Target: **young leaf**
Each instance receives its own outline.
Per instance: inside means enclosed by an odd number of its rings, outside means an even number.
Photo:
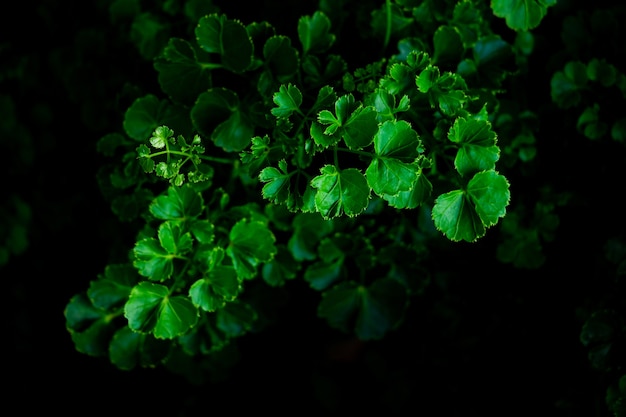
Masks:
[[[259,181],[266,183],[262,189],[262,196],[266,199],[277,204],[285,203],[288,199],[290,194],[290,180],[291,176],[287,171],[287,164],[283,158],[279,163],[279,168],[267,167],[262,170],[259,175]]]
[[[168,288],[162,285],[148,282],[143,282],[134,287],[127,302],[124,307],[124,315],[128,320],[128,325],[132,330],[143,333],[153,333],[157,339],[172,339],[185,333],[196,324],[198,317],[198,312],[187,296],[170,296]]]
[[[377,88],[374,92],[372,101],[377,113],[377,121],[382,122],[396,119],[396,113],[409,111],[410,106],[410,100],[407,95],[403,95],[399,102],[396,104],[396,97],[383,88]]]
[[[305,55],[310,53],[317,54],[325,52],[332,46],[336,38],[334,34],[330,33],[331,21],[322,11],[317,11],[311,16],[303,16],[299,19],[297,27],[298,36],[302,46],[303,52]]]
[[[249,221],[244,219],[237,222],[232,228],[229,234],[230,241],[227,249],[227,253],[232,261],[239,278],[244,279],[249,279],[254,278],[257,272],[257,266],[262,263],[271,261],[277,251],[275,244],[275,237],[267,225],[259,221]]]
[[[310,181],[313,188],[317,189],[315,196],[315,208],[321,213],[323,217],[327,219],[339,216],[345,214],[350,217],[356,216],[364,211],[367,207],[370,196],[370,188],[365,177],[358,169],[352,168],[340,171],[334,165],[326,165],[320,169],[321,175],[315,177]]]
[[[204,16],[200,19],[195,30],[196,40],[201,48],[210,53],[220,54],[222,65],[233,72],[244,72],[252,63],[254,46],[244,25],[240,21],[227,19],[225,15],[212,14]]]
[[[410,164],[418,157],[420,142],[418,135],[406,121],[387,121],[381,125],[374,138],[374,145],[375,155],[366,171],[366,176],[369,186],[379,195],[387,194],[394,195],[402,191],[408,191],[414,183],[418,174],[418,167],[414,164]]]
[[[360,149],[370,144],[378,128],[377,115],[375,108],[372,106],[364,106],[360,103],[356,102],[352,94],[348,94],[338,98],[335,103],[335,114],[327,110],[323,110],[318,113],[318,122],[327,126],[323,133],[333,138],[326,141],[316,136],[320,136],[313,130],[315,125],[312,126],[311,133],[314,139],[319,144],[323,146],[327,143],[336,143],[336,135],[340,135],[348,147],[352,149]]]
[[[273,100],[277,107],[272,108],[271,112],[274,116],[284,118],[289,117],[294,112],[302,114],[299,107],[302,103],[302,95],[299,89],[295,86],[291,84],[286,85],[281,85],[278,92],[273,95]]]
[[[468,119],[459,117],[455,121],[449,131],[448,136],[449,140],[459,145],[459,149],[455,158],[455,167],[462,176],[479,171],[494,169],[500,154],[500,149],[496,144],[496,134],[492,131],[490,122],[485,120]]]

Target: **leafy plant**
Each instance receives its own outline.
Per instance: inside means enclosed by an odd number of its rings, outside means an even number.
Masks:
[[[380,340],[403,328],[432,281],[445,288],[446,268],[429,260],[432,253],[452,245],[469,249],[492,232],[499,242],[495,259],[519,269],[539,269],[546,261],[544,246],[553,240],[560,222],[557,211],[571,201],[571,193],[543,183],[537,194],[516,197],[515,187],[531,176],[538,160],[539,112],[517,97],[516,79],[525,77],[534,48],[533,32],[556,1],[448,1],[318,2],[317,9],[292,21],[290,35],[266,21],[243,21],[223,13],[213,2],[111,2],[110,14],[129,34],[140,56],[152,64],[154,88],[136,91],[123,113],[121,127],[99,138],[98,150],[108,160],[99,173],[100,188],[118,219],[126,224],[133,238],[123,254],[114,258],[84,291],[70,299],[65,310],[66,327],[78,352],[104,358],[120,369],[161,366],[199,382],[232,360],[239,338],[270,328],[282,305],[275,299],[302,283],[317,302],[316,314],[329,328],[363,341]],[[559,109],[569,109],[593,82],[621,91],[621,73],[606,60],[570,63],[553,77],[551,94]],[[595,106],[582,111],[577,126],[587,137],[598,138],[608,131]],[[361,33],[358,49],[344,30],[351,23],[351,37]],[[614,139],[620,140],[621,119],[613,123]],[[357,19],[348,21],[344,8],[353,11]],[[480,266],[467,265],[471,273],[480,275]]]

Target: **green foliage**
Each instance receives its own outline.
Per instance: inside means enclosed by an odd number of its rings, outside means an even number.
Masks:
[[[535,161],[534,113],[516,108],[499,98],[509,79],[520,72],[534,42],[529,30],[537,26],[553,2],[492,2],[490,9],[472,1],[446,2],[387,1],[381,6],[355,5],[385,53],[361,64],[343,43],[329,2],[320,2],[319,9],[293,22],[294,39],[282,34],[269,22],[243,22],[209,7],[200,11],[189,5],[179,31],[161,39],[171,28],[148,14],[136,18],[134,39],[141,55],[152,62],[159,91],[137,93],[125,110],[121,129],[101,137],[97,149],[113,161],[102,170],[101,186],[119,220],[133,222],[134,241],[123,260],[109,264],[85,294],[73,296],[66,308],[66,324],[78,351],[95,356],[105,356],[120,369],[161,365],[187,375],[196,372],[191,363],[224,354],[237,338],[262,329],[279,306],[261,291],[290,291],[293,282],[302,280],[319,300],[316,315],[336,331],[350,333],[362,340],[378,340],[403,327],[407,312],[430,284],[431,266],[423,261],[430,249],[460,241],[477,242],[502,220],[499,261],[527,269],[541,264],[541,242],[556,230],[555,206],[549,202],[535,207],[535,218],[546,220],[536,227],[523,224],[526,212],[510,205],[513,200],[507,169]],[[620,84],[619,74],[596,62],[584,68],[574,65],[553,81],[555,101],[565,103],[590,81],[610,88]],[[514,45],[491,29],[491,20],[504,17],[509,28],[519,31]],[[579,123],[582,130],[598,132],[598,121],[592,109]],[[123,13],[121,2],[115,2],[115,13]]]

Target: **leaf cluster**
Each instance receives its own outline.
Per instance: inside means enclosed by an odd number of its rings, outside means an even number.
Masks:
[[[501,154],[494,114],[500,106],[497,95],[521,50],[491,31],[492,10],[474,2],[397,1],[388,1],[380,10],[364,4],[374,33],[382,32],[385,45],[397,40],[398,54],[376,58],[364,66],[351,68],[352,55],[334,53],[339,37],[332,31],[338,20],[320,9],[295,21],[293,38],[281,34],[267,21],[245,23],[215,11],[199,14],[185,11],[190,23],[185,33],[173,34],[157,45],[149,42],[150,26],[163,35],[160,29],[138,18],[136,40],[144,56],[151,58],[160,91],[139,94],[125,110],[121,131],[103,136],[98,150],[116,160],[103,171],[101,183],[120,219],[140,222],[129,257],[107,266],[86,292],[71,299],[65,311],[67,326],[78,351],[95,356],[106,356],[121,369],[172,363],[185,358],[203,363],[229,347],[233,339],[264,327],[264,314],[276,307],[268,300],[258,301],[254,294],[259,285],[277,289],[300,277],[320,296],[317,315],[335,329],[353,333],[362,340],[379,339],[401,326],[412,297],[419,297],[430,281],[430,272],[422,263],[428,252],[427,242],[436,240],[476,242],[505,216],[511,199],[508,178],[497,169]],[[543,16],[543,10],[508,8],[494,1],[493,13],[527,29]],[[113,10],[120,12],[121,3],[114,1]]]

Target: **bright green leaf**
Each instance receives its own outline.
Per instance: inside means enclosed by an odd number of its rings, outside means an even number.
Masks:
[[[148,282],[143,282],[134,287],[124,308],[124,314],[128,321],[129,327],[135,331],[145,333],[153,333],[157,339],[172,339],[185,333],[196,324],[198,317],[197,309],[186,296],[170,296],[168,288],[162,285]]]
[[[171,277],[174,269],[173,262],[173,256],[168,253],[161,245],[157,239],[153,238],[146,238],[137,241],[133,249],[134,259],[133,264],[141,275],[155,281],[163,281]]]
[[[387,194],[394,195],[400,192],[410,190],[418,175],[418,167],[412,163],[419,154],[420,141],[417,132],[413,130],[407,121],[388,121],[383,123],[374,138],[375,155],[366,171],[367,183],[379,195]]]
[[[468,119],[459,117],[455,121],[448,133],[449,140],[455,143],[459,146],[455,160],[455,167],[460,174],[464,176],[468,174],[480,171],[494,169],[496,162],[499,158],[500,150],[496,143],[496,134],[492,131],[490,122],[485,120]]]
[[[340,171],[333,165],[327,165],[321,168],[321,175],[315,177],[310,181],[313,188],[317,189],[315,196],[315,205],[317,210],[321,213],[324,218],[332,218],[345,214],[350,217],[356,216],[364,211],[367,207],[370,196],[370,189],[364,176],[359,170],[352,168]]]
[[[240,289],[240,283],[235,270],[232,266],[217,265],[208,271],[205,277],[198,280],[190,286],[189,295],[193,304],[205,311],[212,312],[224,306],[226,302],[234,300],[238,294]]]
[[[294,112],[301,113],[299,108],[302,103],[302,95],[299,89],[295,85],[289,84],[287,86],[281,85],[278,92],[273,95],[273,102],[278,106],[271,109],[272,114],[277,117],[289,117]]]

